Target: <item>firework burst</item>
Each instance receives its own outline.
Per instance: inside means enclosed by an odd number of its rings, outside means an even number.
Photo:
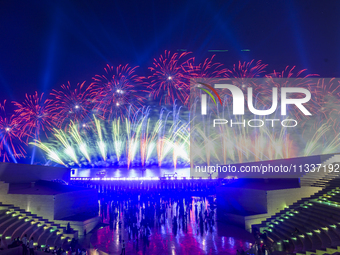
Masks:
[[[119,117],[123,119],[130,111],[135,112],[143,103],[147,99],[142,95],[145,91],[143,83],[143,77],[140,77],[135,74],[136,67],[131,67],[128,65],[119,65],[116,69],[109,65],[104,69],[107,75],[97,75],[93,78],[94,82],[92,83],[93,87],[92,93],[96,103],[95,107],[101,114],[103,118],[112,119]]]
[[[90,91],[91,93],[91,86],[85,86],[85,81],[80,84],[78,83],[76,87],[72,88],[69,82],[65,85],[63,84],[60,90],[52,89],[54,90],[50,93],[51,99],[47,100],[50,104],[48,109],[51,115],[53,115],[57,121],[58,127],[63,127],[71,121],[78,123],[82,121],[87,117],[91,110],[92,101]]]
[[[232,84],[238,87],[246,94],[250,86],[253,92],[253,100],[260,108],[267,104],[261,97],[256,97],[263,92],[264,85],[255,81],[253,78],[260,78],[264,76],[267,64],[263,64],[261,60],[256,62],[253,60],[249,62],[243,62],[239,61],[238,64],[234,64],[232,69],[223,69],[223,73],[222,73],[227,80],[226,81],[227,83]],[[228,103],[232,100],[232,96],[230,90],[224,88],[220,93],[221,96],[226,97]],[[248,101],[248,99],[246,96],[245,100]]]
[[[311,79],[311,78],[319,75],[314,74],[306,74],[306,69],[298,71],[295,70],[295,66],[291,67],[287,66],[283,71],[279,72],[274,71],[273,73],[266,75],[268,82],[266,85],[270,87],[276,87],[281,89],[285,87],[290,87],[305,88],[311,92],[313,98],[315,97],[317,92],[316,88],[315,79]],[[290,114],[298,120],[304,119],[307,120],[304,115],[301,115],[301,111],[295,107],[290,109]],[[313,115],[317,113],[319,109],[316,106],[316,104],[309,104],[308,109]],[[306,96],[302,93],[295,93],[293,98],[303,98]],[[281,93],[278,93],[278,100],[281,100]],[[271,91],[271,89],[267,91]],[[270,97],[271,99],[271,94]]]
[[[313,105],[316,110],[317,114],[317,119],[314,124],[318,124],[326,122],[334,128],[339,126],[338,118],[340,113],[340,109],[338,106],[338,99],[340,95],[340,85],[338,81],[333,78],[331,79],[318,79],[318,80],[314,89],[312,99]]]
[[[265,69],[267,66],[267,64],[263,64],[261,60],[260,60],[255,63],[253,59],[252,61],[248,62],[243,62],[239,61],[238,65],[234,64],[233,69],[227,71],[227,77],[232,78],[256,78],[260,77],[264,72],[265,74]]]
[[[189,53],[185,52],[181,54],[176,53],[171,55],[170,51],[165,51],[165,53],[158,58],[153,60],[153,66],[148,68],[152,74],[152,75],[148,77],[150,82],[149,88],[150,88],[152,92],[152,96],[159,99],[160,105],[163,101],[166,104],[172,104],[177,99],[183,103],[187,103],[190,91],[190,87],[188,77],[185,66],[190,59],[188,57]]]
[[[183,68],[189,77],[189,78],[193,79],[200,78],[208,78],[210,79],[215,78],[217,79],[225,77],[227,75],[228,69],[224,68],[223,64],[216,62],[215,63],[213,59],[214,59],[215,55],[214,55],[210,58],[205,59],[203,63],[199,63],[197,66],[195,63],[195,59],[193,58],[189,59],[183,66]]]
[[[78,165],[95,166],[108,166],[113,165],[125,166],[129,169],[132,165],[140,165],[143,167],[154,165],[160,159],[159,165],[165,162],[168,165],[177,166],[178,158],[182,158],[181,164],[188,164],[189,160],[189,139],[188,124],[184,124],[168,127],[161,125],[160,121],[152,122],[146,115],[142,115],[131,120],[127,118],[123,121],[119,119],[115,119],[111,121],[104,121],[93,117],[93,124],[88,132],[81,131],[79,125],[71,122],[67,132],[62,129],[53,129],[52,133],[55,139],[51,139],[46,143],[36,140],[30,143],[46,152],[46,156],[56,163],[68,166]],[[160,155],[156,143],[162,141],[162,151]],[[161,127],[163,129],[161,138],[156,141]],[[171,159],[170,152],[173,151],[175,158]],[[137,150],[140,149],[140,156]]]
[[[319,76],[316,74],[304,74],[307,70],[308,69],[303,69],[299,71],[297,71],[295,69],[296,67],[297,66],[289,67],[291,66],[286,66],[286,67],[283,71],[279,72],[278,72],[274,70],[271,74],[265,76],[272,78],[306,78],[310,77]],[[297,73],[293,72],[296,71],[296,72]]]
[[[0,119],[0,156],[3,162],[10,161],[9,157],[13,158],[20,158],[24,157],[25,153],[26,153],[23,144],[24,144],[21,138],[25,136],[21,129],[19,129],[15,115],[8,117],[5,110],[5,106],[6,100],[4,103],[0,105],[0,112],[1,110]]]
[[[16,107],[15,112],[17,116],[17,120],[18,126],[23,132],[27,134],[27,138],[30,137],[34,137],[35,139],[39,139],[42,132],[48,138],[47,131],[51,131],[55,125],[56,119],[52,116],[48,110],[51,104],[43,99],[43,93],[39,96],[38,92],[34,92],[36,93],[32,95],[26,95],[26,98],[24,102],[20,103],[16,102],[13,102]]]
[[[200,63],[187,52],[174,54],[166,50],[162,55],[154,59],[147,79],[136,74],[137,67],[127,65],[107,66],[103,75],[96,75],[89,86],[82,82],[73,87],[68,83],[52,91],[45,102],[42,94],[36,92],[32,95],[27,95],[23,103],[15,102],[14,116],[6,115],[4,105],[0,104],[0,156],[3,161],[16,161],[25,154],[25,146],[30,138],[31,143],[45,151],[49,159],[65,166],[127,166],[127,168],[137,166],[183,166],[196,163],[189,159],[189,146],[193,155],[200,162],[212,165],[223,160],[223,164],[304,156],[337,152],[340,148],[339,121],[340,108],[338,104],[340,93],[340,85],[337,79],[311,79],[316,74],[308,74],[306,70],[288,66],[281,72],[274,71],[266,73],[267,65],[260,61],[240,62],[227,69],[212,56]],[[221,82],[236,85],[243,92],[245,103],[258,110],[276,109],[269,117],[277,122],[278,128],[265,119],[254,115],[251,107],[245,113],[243,118],[235,117],[232,113],[232,95],[229,89],[219,90],[219,102],[213,98],[208,99],[207,107],[209,114],[202,116],[200,112],[198,116],[191,116],[198,108],[203,87],[190,91],[190,85],[205,84],[212,85]],[[305,88],[311,92],[311,100],[304,105],[312,115],[304,116],[299,108],[287,102],[287,116],[280,115],[280,104],[274,105],[273,94],[277,88],[277,101],[281,101],[281,88]],[[160,105],[174,104],[173,112],[167,111],[168,106],[160,109],[159,119],[153,115],[158,109],[146,105],[148,92]],[[193,99],[190,115],[184,114],[186,121],[182,122],[179,112],[176,108],[176,101],[188,106],[189,96]],[[228,120],[228,125],[220,125],[212,130],[209,124],[214,116]],[[278,123],[292,117],[299,125],[299,129],[289,129]],[[286,97],[305,99],[305,93],[292,93]],[[229,127],[230,120],[236,121],[237,125],[248,122],[248,127],[244,126]],[[262,121],[265,126],[250,126],[249,121],[258,123]],[[193,143],[189,144],[190,138]],[[44,139],[45,135],[49,140]]]
[[[190,97],[195,98],[201,94],[201,90],[197,89],[192,89],[199,83],[205,83],[214,84],[215,82],[220,80],[226,76],[228,69],[224,68],[223,64],[219,63],[213,61],[214,57],[213,55],[211,58],[207,58],[204,62],[197,65],[195,65],[195,59],[193,58],[186,62],[183,68],[184,68],[185,72],[190,80],[190,84],[191,88],[190,93]],[[189,100],[189,97],[186,99]]]

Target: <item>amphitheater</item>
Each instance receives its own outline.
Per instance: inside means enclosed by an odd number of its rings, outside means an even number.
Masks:
[[[70,181],[72,175],[69,168],[51,168],[47,171],[46,167],[3,163],[0,166],[0,227],[1,247],[0,254],[22,254],[21,247],[7,248],[13,241],[26,235],[28,239],[34,238],[34,245],[43,248],[48,247],[52,250],[56,247],[68,248],[73,240],[81,240],[86,243],[86,235],[98,226],[100,219],[98,212],[98,190],[119,189],[123,186],[133,189],[146,187],[156,189],[177,189],[185,185],[203,190],[215,185],[218,204],[222,209],[224,219],[251,232],[259,231],[266,234],[266,240],[274,243],[274,254],[340,254],[340,184],[339,173],[330,172],[317,174],[309,173],[296,180],[277,181],[257,180],[257,185],[261,181],[260,188],[250,184],[240,186],[240,182],[231,182],[226,184],[221,176],[209,184],[204,185],[198,180],[173,180],[166,185],[148,182],[123,181],[115,184],[100,185],[95,188],[86,188],[64,185],[50,180],[63,179]],[[340,162],[340,155],[330,155],[320,158],[321,163],[329,166]],[[88,254],[96,254],[91,246],[87,246]],[[41,250],[34,254],[45,254]],[[238,209],[234,206],[236,201]],[[67,228],[68,223],[72,228]],[[103,252],[97,254],[107,254]]]

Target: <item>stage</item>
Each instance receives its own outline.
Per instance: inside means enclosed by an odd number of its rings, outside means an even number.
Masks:
[[[154,167],[152,168],[133,168],[129,169],[125,168],[72,168],[70,172],[70,180],[102,180],[106,181],[115,180],[160,180],[160,178],[186,179],[190,178],[190,168],[180,168],[176,169],[172,168],[162,168]]]

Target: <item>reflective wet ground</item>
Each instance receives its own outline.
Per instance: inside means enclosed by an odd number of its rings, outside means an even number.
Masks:
[[[214,223],[212,227],[205,223],[201,225],[195,214],[195,206],[193,202],[190,214],[190,220],[187,216],[187,224],[183,224],[183,220],[179,220],[177,232],[174,228],[173,219],[176,214],[176,203],[174,203],[171,208],[167,208],[165,220],[161,217],[160,224],[156,218],[154,219],[155,225],[151,228],[151,232],[147,243],[140,238],[134,238],[129,232],[127,225],[122,224],[121,230],[116,222],[111,230],[109,225],[102,228],[95,232],[91,237],[91,244],[99,250],[99,253],[104,252],[110,254],[121,254],[122,248],[122,240],[124,240],[126,245],[126,254],[206,254],[236,254],[237,250],[248,250],[254,241],[253,235],[243,229],[225,224],[214,217]],[[207,203],[203,203],[203,211],[210,208]],[[118,216],[123,223],[124,221],[121,211]],[[198,203],[198,214],[199,216],[200,208],[200,203]]]

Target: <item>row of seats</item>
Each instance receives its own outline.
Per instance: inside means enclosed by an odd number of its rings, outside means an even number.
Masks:
[[[42,247],[49,246],[51,249],[55,247],[61,247],[65,249],[69,248],[69,243],[76,234],[73,230],[71,233],[66,233],[66,228],[52,222],[48,220],[26,211],[12,205],[8,205],[0,203],[0,235],[3,243],[2,246],[7,248],[13,241],[19,237],[20,241],[26,234],[29,241],[33,237],[35,246],[39,245]]]
[[[288,252],[302,254],[331,254],[338,251],[338,244],[340,247],[340,180],[335,179],[328,182],[325,188],[308,198],[304,198],[269,218],[258,226],[261,231],[267,231],[267,235],[276,243],[278,249],[284,247]]]
[[[316,164],[316,168],[312,169],[307,173],[306,173],[300,178],[300,182],[301,186],[305,186],[324,187],[328,184],[328,182],[334,179],[335,178],[337,178],[340,172],[339,166],[340,158],[340,154],[335,154],[337,155],[328,156],[330,157],[319,165]]]

